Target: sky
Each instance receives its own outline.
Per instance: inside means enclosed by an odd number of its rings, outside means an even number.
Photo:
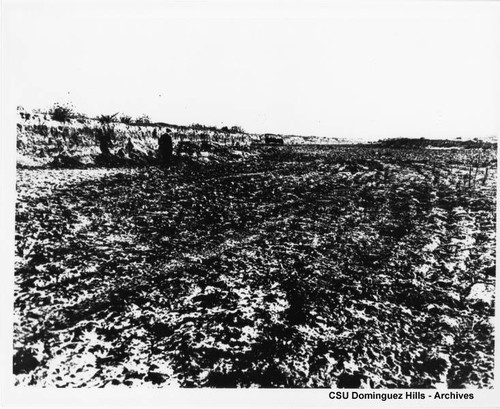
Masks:
[[[449,138],[499,135],[500,125],[500,4],[495,2],[449,1],[352,2],[330,1],[214,1],[98,0],[81,1],[59,0],[4,0],[2,4],[2,40],[5,83],[16,104],[29,108],[48,108],[56,102],[73,104],[78,111],[91,115],[123,113],[136,117],[146,113],[152,120],[185,125],[193,123],[220,126],[239,125],[249,132],[259,132],[371,139],[390,137],[412,137]]]

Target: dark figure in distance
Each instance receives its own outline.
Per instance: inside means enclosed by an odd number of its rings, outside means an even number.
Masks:
[[[173,146],[172,139],[169,133],[164,133],[159,139],[159,147],[158,151],[160,163],[162,165],[168,167],[171,165],[172,160]]]
[[[112,146],[112,142],[113,130],[108,126],[104,126],[101,128],[97,129],[97,137],[99,141],[100,148],[102,155],[107,156],[111,155],[110,154],[110,147]]]

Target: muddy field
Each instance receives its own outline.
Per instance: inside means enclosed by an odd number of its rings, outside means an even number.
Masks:
[[[492,150],[396,150],[367,147],[260,147],[259,154],[224,163],[185,162],[169,170],[153,167],[126,169],[18,169],[17,177],[14,370],[17,385],[72,386],[141,385],[195,387],[372,387],[376,388],[493,387],[493,331],[495,267],[496,152]]]

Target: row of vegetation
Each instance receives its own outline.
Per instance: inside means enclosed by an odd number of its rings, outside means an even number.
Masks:
[[[466,149],[479,148],[496,148],[497,144],[494,142],[484,141],[477,138],[467,140],[463,140],[458,138],[453,140],[447,139],[430,139],[421,137],[417,139],[413,138],[400,138],[384,139],[377,142],[376,144],[384,148],[403,149],[415,149],[432,147],[437,148],[462,148]]]
[[[175,127],[182,129],[192,129],[206,131],[229,133],[245,133],[244,129],[239,126],[234,126],[230,127],[226,126],[219,127],[213,126],[208,126],[197,123],[187,126],[174,125],[161,122],[153,122],[149,116],[145,114],[141,115],[135,119],[129,115],[116,113],[112,115],[101,115],[93,119],[95,119],[104,124],[121,123],[128,125],[159,125]],[[85,115],[77,112],[71,104],[67,104],[55,103],[47,112],[48,116],[53,120],[63,123],[68,123],[74,120],[81,121],[87,119]],[[31,115],[28,113],[23,113],[25,118],[29,119]],[[22,111],[22,106],[18,108]]]

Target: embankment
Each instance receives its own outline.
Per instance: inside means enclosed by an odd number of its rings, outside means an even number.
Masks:
[[[204,146],[228,147],[237,150],[250,146],[253,141],[258,140],[260,136],[243,133],[225,132],[166,124],[129,124],[118,122],[103,123],[96,119],[79,116],[62,122],[52,119],[50,114],[41,112],[27,112],[19,109],[17,125],[17,163],[19,167],[82,167],[149,164],[156,163],[157,159],[158,139],[164,133],[170,133],[176,153],[181,155],[184,148],[188,147],[189,154],[206,159],[210,152],[202,152]],[[102,155],[99,138],[104,128],[110,131],[110,155]]]

